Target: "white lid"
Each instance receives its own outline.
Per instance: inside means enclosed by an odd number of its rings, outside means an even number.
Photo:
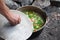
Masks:
[[[9,23],[8,22],[8,21],[4,16],[0,15],[0,37],[1,37],[6,40],[24,40],[28,39],[31,35],[33,31],[33,24],[32,23],[27,16],[23,13],[16,10],[10,10],[13,12],[20,15],[21,19],[21,20],[20,24],[17,25],[13,27],[10,27]]]

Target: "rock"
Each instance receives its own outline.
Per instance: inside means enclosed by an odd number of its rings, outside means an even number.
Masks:
[[[6,0],[5,2],[7,6],[11,9],[17,9],[19,7],[29,5],[34,1],[32,0]],[[16,2],[17,2],[17,3],[16,4]]]
[[[50,0],[53,1],[60,1],[60,0]]]
[[[5,2],[7,6],[11,9],[16,9],[20,6],[19,5],[11,0],[6,0]]]
[[[32,0],[12,0],[14,1],[21,2],[22,6],[25,6],[30,4],[34,1]]]
[[[44,8],[50,5],[50,0],[36,0],[33,4],[34,6],[38,6],[39,7]]]

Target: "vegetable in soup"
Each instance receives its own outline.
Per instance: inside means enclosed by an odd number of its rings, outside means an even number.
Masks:
[[[44,22],[43,18],[39,15],[37,15],[39,14],[33,11],[27,11],[27,10],[23,12],[29,17],[33,24],[34,30],[35,33],[37,31],[43,26]]]

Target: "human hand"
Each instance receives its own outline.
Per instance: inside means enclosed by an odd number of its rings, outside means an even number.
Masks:
[[[20,21],[20,16],[11,12],[9,8],[8,8],[4,2],[4,0],[0,0],[0,14],[1,14],[7,18],[11,25],[15,25],[19,23],[20,23],[21,19]]]
[[[19,24],[21,20],[19,15],[11,13],[5,18],[7,18],[11,25],[15,25]]]

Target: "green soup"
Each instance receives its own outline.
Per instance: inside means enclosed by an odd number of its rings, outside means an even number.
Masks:
[[[29,17],[33,24],[34,28],[34,32],[38,31],[42,26],[43,26],[44,22],[43,18],[39,15],[37,15],[39,14],[33,11],[29,11],[31,10],[27,11],[27,10],[23,12]]]

